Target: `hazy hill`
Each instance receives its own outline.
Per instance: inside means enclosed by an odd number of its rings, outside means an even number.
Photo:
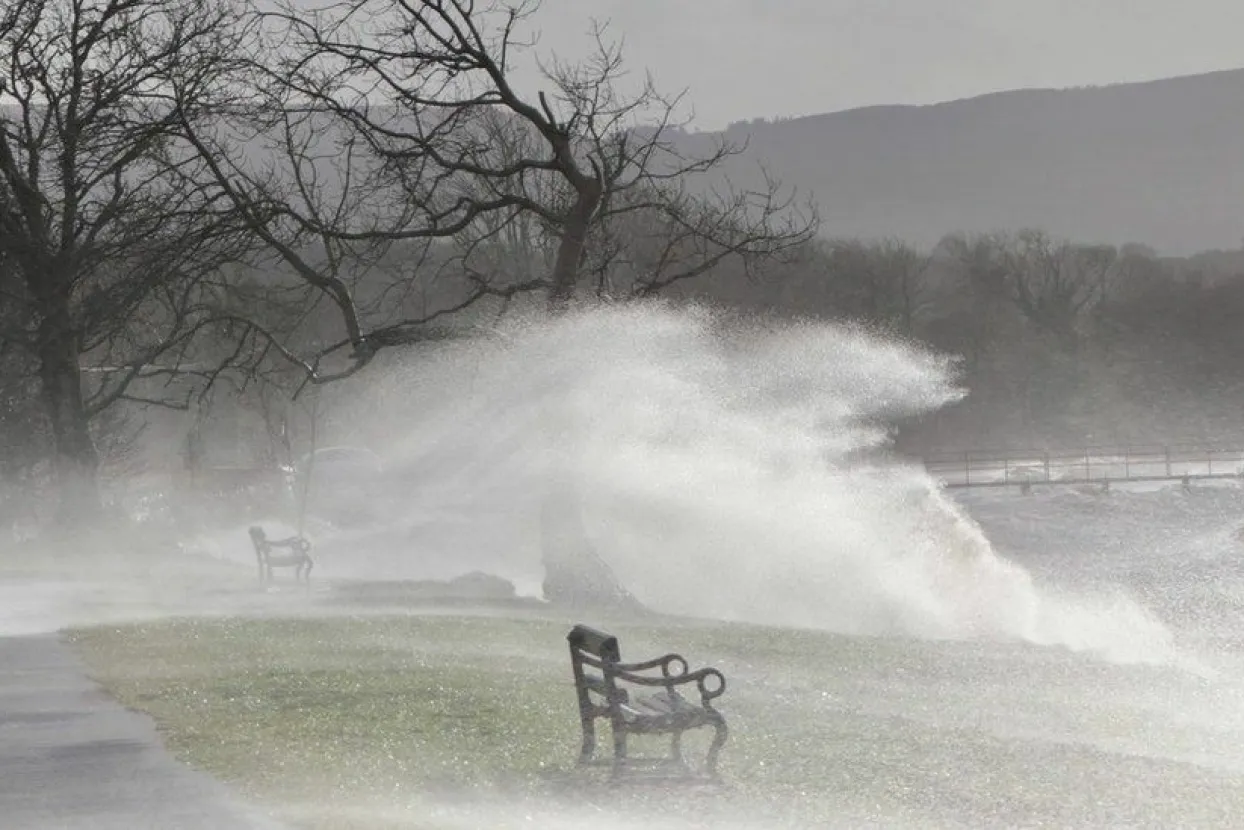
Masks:
[[[746,164],[734,164],[730,172],[737,182],[748,181],[756,159],[763,159],[782,181],[814,193],[824,212],[826,234],[834,236],[899,236],[914,242],[931,243],[948,231],[1041,227],[1057,235],[1102,242],[1144,242],[1167,254],[1184,254],[1208,248],[1237,248],[1244,237],[1244,69],[1153,82],[1061,90],[1020,90],[928,106],[882,106],[774,122],[750,122],[733,125],[724,133],[731,141],[749,141]],[[685,139],[693,145],[717,134],[692,134]]]

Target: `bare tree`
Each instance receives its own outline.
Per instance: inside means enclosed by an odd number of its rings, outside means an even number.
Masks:
[[[844,302],[852,315],[886,327],[908,336],[915,334],[919,323],[931,313],[935,298],[930,278],[934,258],[897,239],[888,238],[876,241],[857,240],[836,240],[826,245],[826,272],[823,277],[836,284],[836,290],[845,295]]]
[[[813,233],[815,215],[799,216],[771,192],[696,199],[687,192],[687,177],[709,170],[731,151],[725,148],[698,160],[682,160],[664,134],[675,105],[657,96],[649,83],[636,98],[621,100],[614,85],[621,68],[621,54],[602,43],[596,60],[579,67],[555,66],[546,75],[556,92],[529,103],[510,87],[508,61],[522,45],[513,34],[532,7],[368,0],[309,11],[298,9],[252,15],[246,35],[252,59],[233,84],[234,97],[214,127],[184,123],[185,136],[204,162],[208,184],[233,207],[267,252],[267,287],[302,294],[307,309],[329,307],[338,318],[337,336],[298,343],[239,314],[229,314],[254,342],[247,359],[275,353],[299,367],[310,383],[325,383],[356,372],[381,348],[425,339],[432,324],[492,297],[503,301],[527,291],[544,291],[553,309],[565,308],[587,272],[597,275],[597,292],[644,296],[678,279],[705,274],[730,257],[752,263],[794,247]],[[661,242],[619,232],[638,217],[663,228]],[[648,248],[648,263],[636,274],[639,249]],[[645,125],[640,116],[655,109],[659,119]]]
[[[187,313],[196,281],[213,266],[224,234],[214,202],[186,178],[167,175],[170,170],[196,161],[179,156],[172,139],[181,117],[169,92],[178,85],[186,102],[206,95],[221,59],[221,32],[230,12],[208,0],[11,0],[0,12],[0,250],[17,277],[2,300],[10,309],[2,338],[30,353],[36,362],[41,399],[54,441],[62,516],[78,519],[96,514],[101,506],[96,481],[99,457],[88,427],[92,418],[128,396],[146,368],[189,335],[194,326]],[[114,370],[83,377],[83,363],[103,364]]]
[[[550,91],[524,98],[511,83],[511,60],[526,45],[515,32],[534,10],[534,4],[477,4],[460,0],[362,0],[310,10],[295,8],[255,15],[252,31],[257,56],[250,68],[249,135],[189,131],[189,137],[212,169],[214,184],[241,211],[252,230],[296,275],[342,314],[342,338],[308,355],[288,353],[314,383],[336,379],[366,363],[379,347],[418,340],[431,320],[461,311],[483,298],[508,298],[525,291],[544,291],[554,311],[568,306],[588,272],[597,275],[597,292],[645,296],[677,280],[705,274],[730,257],[753,262],[794,247],[814,232],[815,213],[799,214],[772,189],[695,198],[687,179],[711,170],[735,149],[722,146],[703,157],[684,159],[668,136],[677,102],[660,96],[650,82],[629,98],[619,91],[622,55],[598,35],[596,56],[578,66],[556,63],[544,72]],[[422,281],[413,266],[426,265],[439,240],[454,240],[458,284],[441,305],[402,319],[377,319],[360,304],[360,269],[386,258],[397,241],[421,250],[380,296]],[[258,142],[279,153],[277,164],[257,163],[244,152]],[[495,267],[521,245],[518,269]],[[644,224],[661,232],[638,236],[631,231]],[[328,357],[347,357],[326,370]]]
[[[1039,330],[1054,335],[1072,349],[1081,339],[1085,325],[1094,321],[1105,303],[1114,279],[1118,273],[1118,252],[1113,246],[1085,245],[1054,241],[1043,231],[1023,230],[1016,235],[1007,254],[1010,284],[1013,300],[1023,316]]]
[[[948,263],[951,274],[947,333],[941,345],[962,353],[967,359],[969,367],[979,366],[987,355],[1006,335],[1016,314],[1011,296],[1007,236],[1000,234],[955,234],[941,239],[934,254]]]
[[[435,242],[455,236],[496,207],[448,195],[456,184],[421,161],[387,157],[350,121],[285,80],[289,64],[267,58],[281,52],[269,43],[261,15],[251,17],[241,36],[250,58],[234,68],[226,96],[211,122],[186,120],[180,125],[184,138],[203,162],[197,181],[231,206],[239,222],[258,244],[245,271],[220,278],[213,321],[230,325],[238,346],[227,365],[253,375],[275,357],[295,367],[302,375],[300,386],[338,381],[367,364],[380,348],[419,341],[433,322],[459,312],[485,296],[516,292],[482,284],[440,292],[444,302],[428,297],[430,284],[447,256],[433,247]],[[256,302],[279,313],[256,314]]]
[[[1040,230],[1024,230],[1012,235],[1004,234],[956,235],[943,240],[938,248],[955,264],[970,304],[978,315],[989,314],[995,317],[999,306],[1009,306],[1038,333],[1052,336],[1067,348],[1074,348],[1090,326],[1098,324],[1118,280],[1128,271],[1127,261],[1113,246],[1080,244],[1055,240]]]

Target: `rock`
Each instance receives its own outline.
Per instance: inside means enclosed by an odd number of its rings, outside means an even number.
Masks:
[[[516,589],[513,583],[503,578],[478,571],[474,571],[450,580],[447,584],[448,593],[454,597],[507,600],[516,598]]]

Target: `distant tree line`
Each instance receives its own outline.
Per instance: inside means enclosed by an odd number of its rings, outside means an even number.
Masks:
[[[781,315],[850,320],[960,357],[961,383],[971,392],[963,402],[903,426],[899,445],[914,452],[964,448],[1065,448],[1091,445],[1197,441],[1238,442],[1244,434],[1244,328],[1244,250],[1207,252],[1189,257],[1165,257],[1142,245],[1109,246],[1057,239],[1037,229],[1008,232],[948,235],[928,251],[898,240],[817,239],[802,247],[798,260],[776,266],[757,279],[724,277],[679,288],[683,295]]]
[[[217,389],[252,390],[272,434],[282,434],[274,400],[357,373],[384,350],[416,344],[505,312],[515,301],[539,302],[555,313],[593,297],[617,301],[658,295],[718,303],[774,314],[855,321],[961,356],[967,402],[903,427],[904,446],[1094,443],[1234,435],[1244,397],[1236,367],[1244,287],[1237,253],[1170,259],[1138,246],[1119,248],[1054,239],[1038,230],[950,236],[928,251],[895,240],[826,240],[815,209],[774,180],[748,190],[721,185],[721,164],[741,150],[723,141],[692,157],[679,150],[681,101],[648,83],[626,92],[622,54],[598,29],[593,54],[576,64],[547,60],[538,83],[520,89],[513,69],[531,41],[535,3],[500,0],[357,0],[316,6],[239,0],[13,0],[0,10],[0,475],[9,484],[35,477],[55,487],[65,522],[101,515],[100,466],[124,455],[134,407],[199,409]]]

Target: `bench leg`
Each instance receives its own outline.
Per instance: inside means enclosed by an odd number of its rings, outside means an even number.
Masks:
[[[615,724],[613,728],[614,755],[613,762],[612,775],[614,779],[620,778],[625,770],[627,758],[627,738],[625,728],[620,728]]]
[[[581,765],[589,764],[594,758],[596,745],[596,739],[593,719],[589,718],[583,718],[582,723],[583,739],[582,737],[581,751],[578,763]]]
[[[677,731],[672,734],[671,741],[671,760],[676,764],[685,767],[686,763],[682,752],[681,745],[682,731]]]
[[[716,717],[711,721],[716,732],[707,754],[706,763],[706,771],[709,777],[714,780],[718,779],[717,765],[719,752],[726,742],[728,735],[728,729],[724,718],[715,712]]]

